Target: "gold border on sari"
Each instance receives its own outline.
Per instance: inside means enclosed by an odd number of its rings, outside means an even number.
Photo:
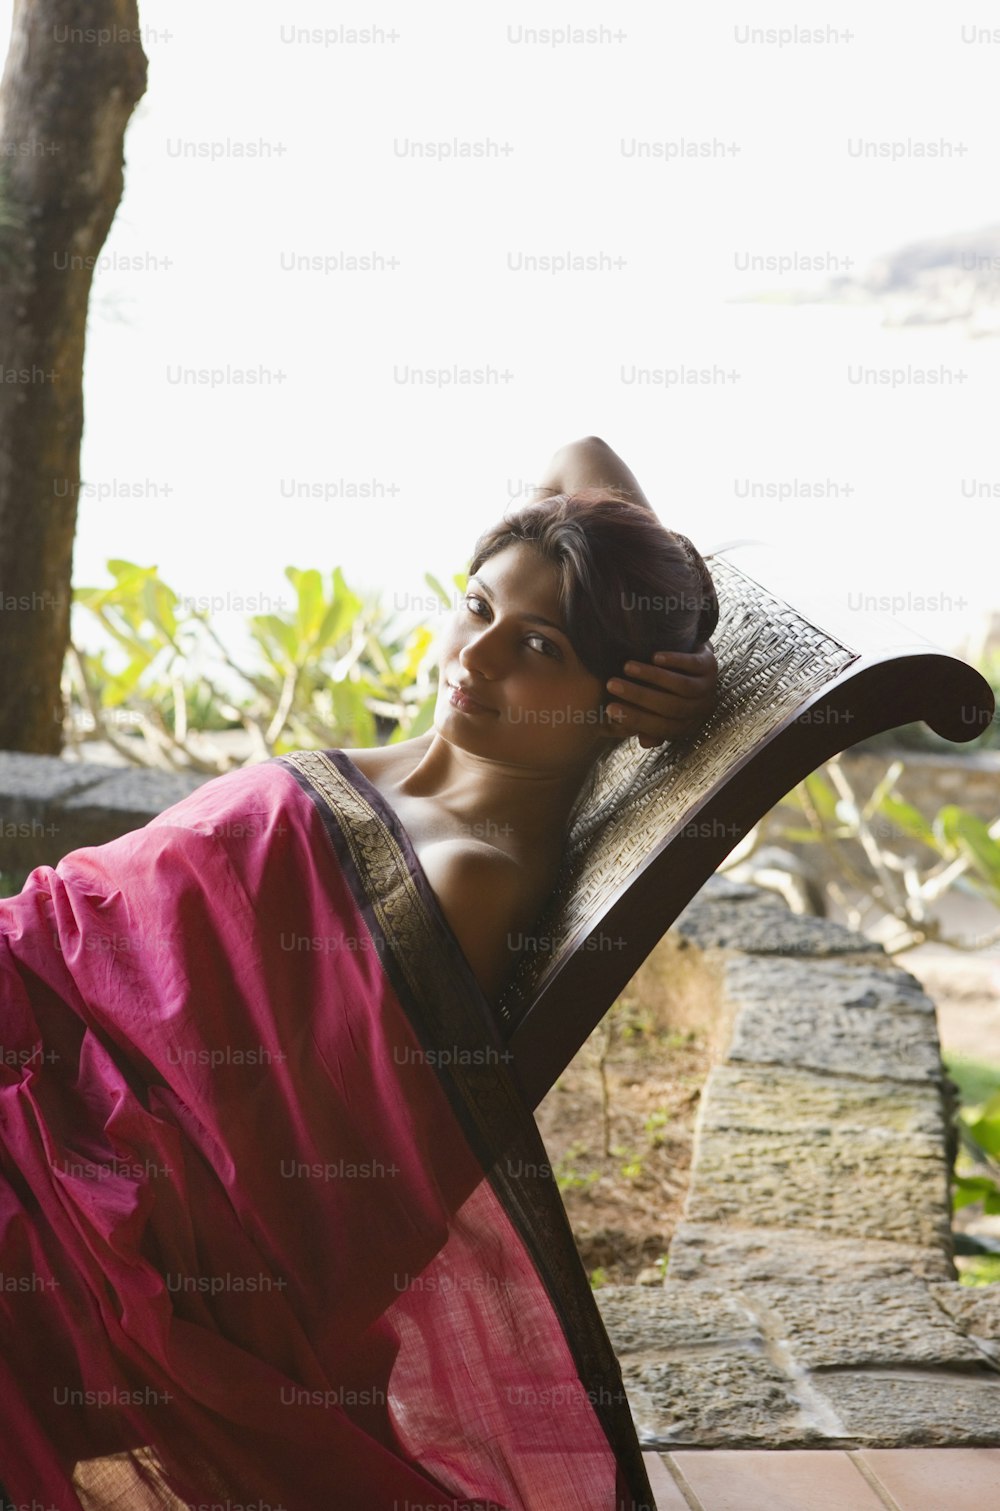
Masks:
[[[439,1076],[452,1087],[452,1102],[484,1163],[485,1175],[528,1249],[561,1323],[581,1379],[618,1460],[640,1500],[653,1504],[617,1360],[592,1293],[534,1116],[521,1095],[508,1067],[514,1058],[481,995],[478,1004],[456,976],[453,954],[458,945],[444,936],[441,919],[432,912],[414,876],[408,856],[382,816],[325,751],[299,751],[278,758],[297,769],[322,798],[341,833],[376,922],[408,988],[416,1014],[414,1027],[430,1046],[458,1052],[439,1062]]]

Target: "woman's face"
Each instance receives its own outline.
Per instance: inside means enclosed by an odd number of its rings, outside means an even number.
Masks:
[[[566,635],[559,603],[559,573],[530,543],[516,542],[496,553],[470,578],[465,599],[445,632],[441,645],[439,690],[433,725],[443,737],[466,751],[509,764],[556,770],[587,763],[614,735],[614,726],[603,713],[604,684],[581,664]]]

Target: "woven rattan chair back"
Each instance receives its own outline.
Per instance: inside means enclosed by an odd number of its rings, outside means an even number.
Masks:
[[[600,763],[575,807],[559,879],[496,1009],[515,1055],[516,1072],[533,1104],[544,1094],[668,927],[730,851],[768,809],[822,762],[863,737],[921,718],[949,739],[968,740],[980,732],[994,712],[990,686],[973,668],[922,643],[903,645],[897,623],[866,619],[851,626],[856,644],[824,628],[818,614],[776,595],[763,580],[770,564],[768,553],[744,549],[708,558],[718,594],[721,618],[713,642],[719,667],[719,698],[713,715],[696,737],[647,751],[634,739],[623,741]]]

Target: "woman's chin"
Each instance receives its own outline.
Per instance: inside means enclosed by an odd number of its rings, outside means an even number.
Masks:
[[[445,701],[437,705],[431,725],[437,734],[459,748],[485,753],[498,744],[496,727],[484,728],[484,721],[476,720]]]
[[[591,739],[567,738],[569,731],[556,720],[536,711],[532,718],[522,711],[520,717],[481,716],[464,712],[442,696],[436,705],[432,725],[436,734],[456,748],[507,765],[531,768],[539,772],[567,772],[574,768],[585,772],[609,744],[618,742],[599,738],[590,730]],[[579,721],[581,728],[587,721],[582,715]]]

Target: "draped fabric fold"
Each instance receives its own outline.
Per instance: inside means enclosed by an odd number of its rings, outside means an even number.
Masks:
[[[77,1511],[253,1506],[259,1511],[652,1511],[653,1504],[616,1362],[593,1300],[536,1127],[510,1076],[510,1055],[397,817],[343,752],[298,752],[216,778],[136,832],[33,871],[20,895],[0,902],[0,1478],[11,1500]]]

